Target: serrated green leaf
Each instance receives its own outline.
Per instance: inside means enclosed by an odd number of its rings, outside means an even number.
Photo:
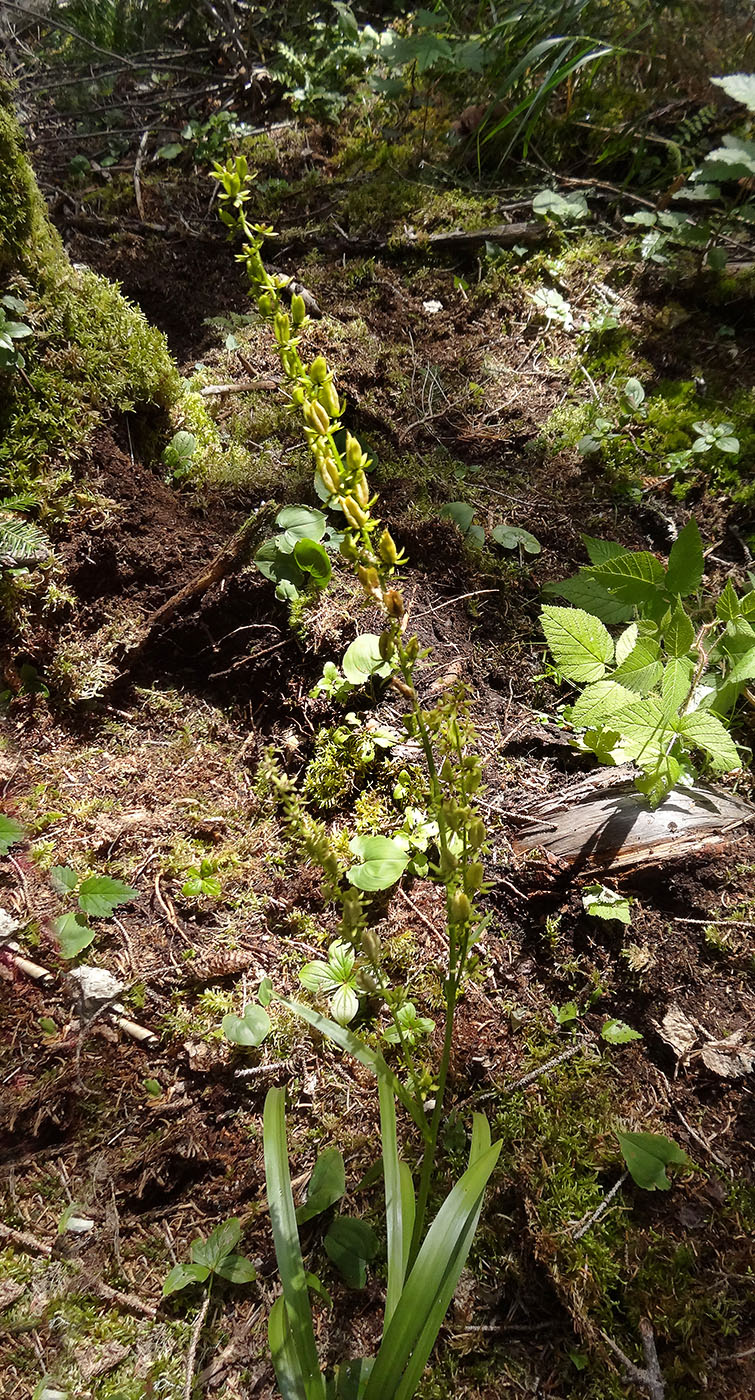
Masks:
[[[599,619],[583,610],[546,606],[541,610],[540,619],[546,638],[559,670],[567,679],[579,682],[596,682],[604,677],[607,664],[612,661],[614,654],[614,645],[609,633]]]
[[[694,669],[692,661],[685,657],[678,657],[670,660],[664,669],[661,684],[661,695],[664,711],[670,717],[677,714],[680,708],[688,698]]]
[[[632,614],[632,608],[618,601],[587,572],[583,572],[565,580],[546,584],[542,591],[544,595],[563,597],[571,604],[589,613],[608,625],[614,625],[628,620]]]
[[[632,623],[622,632],[621,636],[617,639],[615,647],[615,658],[617,666],[621,665],[628,657],[631,653],[638,639],[639,633],[639,629],[637,623]]]
[[[638,694],[645,695],[655,687],[661,678],[663,669],[660,660],[660,647],[652,638],[643,637],[638,640],[630,653],[613,674],[613,679],[621,685]]]
[[[700,585],[704,569],[704,559],[701,539],[697,523],[693,516],[680,532],[670,551],[666,582],[667,591],[671,594],[685,597],[697,591]]]
[[[593,575],[610,593],[624,603],[634,605],[644,603],[653,598],[663,587],[665,575],[663,567],[652,553],[645,551],[621,554],[607,560],[593,568]]]
[[[755,678],[755,646],[740,656],[729,672],[726,678],[727,683],[739,685],[748,680]]]
[[[740,607],[742,616],[747,619],[751,618],[755,619],[755,589],[744,595],[740,600]]]
[[[655,809],[675,786],[679,779],[682,771],[681,765],[671,754],[663,753],[657,759],[655,763],[647,767],[635,780],[635,788],[646,797],[651,808]]]
[[[112,916],[114,909],[138,898],[139,892],[121,881],[105,876],[92,876],[83,882],[79,888],[78,897],[79,906],[86,913],[94,917],[108,918]]]
[[[620,732],[620,746],[626,757],[639,761],[646,767],[659,759],[676,735],[676,729],[669,723],[659,699],[652,695],[623,710],[619,715],[613,717],[613,724]]]
[[[597,883],[583,887],[582,900],[584,909],[589,915],[608,920],[617,920],[627,925],[631,924],[631,913],[629,900],[615,891],[601,884]]]
[[[621,1020],[615,1019],[608,1019],[601,1028],[601,1037],[609,1044],[619,1045],[642,1039],[642,1034],[634,1030]]]
[[[24,829],[19,822],[12,818],[0,814],[0,855],[6,855],[12,846],[17,844],[24,839],[25,833]]]
[[[62,894],[69,893],[73,890],[78,882],[78,876],[75,870],[69,867],[61,866],[56,866],[51,868],[50,872],[50,880],[53,887],[57,892]]]
[[[598,724],[634,702],[635,694],[630,690],[612,680],[602,680],[586,687],[572,708],[571,723],[577,727],[589,727]]]
[[[93,942],[97,930],[89,924],[86,916],[80,913],[70,913],[59,917],[52,925],[60,945],[61,955],[66,959],[71,959]]]
[[[664,645],[668,654],[673,657],[684,657],[693,645],[695,635],[693,623],[680,603],[678,602],[664,631]]]
[[[697,710],[690,714],[683,716],[680,722],[680,730],[687,742],[705,751],[709,759],[711,767],[718,772],[729,772],[741,768],[741,760],[734,742],[725,726],[709,710]]]
[[[741,613],[740,602],[730,580],[728,578],[716,604],[716,615],[719,620],[728,622],[737,620]]]
[[[667,1164],[693,1165],[688,1156],[677,1144],[663,1135],[620,1131],[615,1130],[624,1160],[632,1178],[637,1185],[646,1190],[669,1190],[671,1184],[665,1172]]]
[[[750,112],[755,112],[755,74],[749,73],[737,73],[716,77],[712,77],[710,81],[721,88],[731,99],[746,106]]]

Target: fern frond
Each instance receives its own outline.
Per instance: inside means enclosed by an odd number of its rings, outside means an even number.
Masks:
[[[50,543],[45,533],[36,525],[24,519],[0,519],[0,565],[7,567],[41,562],[48,558],[51,553]]]

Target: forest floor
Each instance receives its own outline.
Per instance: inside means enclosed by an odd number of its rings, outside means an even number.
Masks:
[[[622,460],[580,456],[575,446],[595,395],[607,402],[629,375],[640,377],[663,433],[682,417],[752,403],[753,280],[639,262],[610,194],[596,190],[588,225],[503,257],[389,247],[408,224],[421,233],[502,222],[508,195],[377,161],[336,152],[326,129],[287,127],[256,142],[259,212],[280,230],[274,265],[305,283],[325,315],[308,330],[305,354],[326,353],[347,403],[347,421],[370,451],[382,515],[409,557],[405,587],[418,637],[433,651],[421,674],[423,697],[459,676],[468,684],[485,772],[483,804],[491,838],[489,922],[459,1015],[445,1146],[450,1177],[462,1157],[470,1108],[483,1103],[503,1147],[473,1251],[421,1396],[610,1399],[636,1393],[603,1335],[638,1361],[638,1321],[651,1319],[670,1400],[743,1400],[755,1390],[752,1076],[712,1071],[698,1053],[706,1041],[755,1036],[755,837],[743,825],[712,850],[605,875],[631,902],[631,925],[588,917],[580,894],[585,874],[514,851],[524,818],[595,765],[571,746],[557,713],[564,694],[547,672],[537,617],[543,583],[568,576],[585,557],[582,533],[664,553],[692,510],[706,542],[710,582],[746,582],[753,517],[735,498],[743,478],[701,471],[685,495],[630,432]],[[265,1326],[277,1279],[265,1200],[260,1113],[267,1087],[286,1083],[292,1167],[300,1192],[320,1148],[335,1143],[346,1157],[348,1204],[369,1218],[380,1202],[366,1175],[380,1151],[373,1079],[278,1013],[261,1048],[243,1052],[224,1040],[220,1023],[264,976],[295,992],[301,963],[321,954],[336,926],[316,873],[286,837],[258,765],[270,744],[336,832],[395,832],[404,816],[394,791],[412,750],[364,748],[373,724],[401,725],[396,697],[352,698],[347,708],[311,689],[369,620],[346,574],[294,619],[252,565],[215,586],[126,668],[120,663],[141,620],[197,574],[260,501],[313,502],[310,466],[280,392],[276,357],[249,305],[240,269],[207,208],[211,186],[202,173],[142,174],[143,231],[129,173],[95,188],[63,187],[69,149],[47,144],[36,166],[71,258],[115,279],[167,338],[184,374],[203,384],[261,381],[254,389],[216,397],[212,411],[226,442],[244,445],[251,468],[217,462],[203,481],[170,481],[156,447],[165,425],[124,414],[98,431],[76,469],[90,503],[57,546],[72,603],[63,638],[52,633],[32,658],[43,680],[46,646],[69,701],[22,693],[10,702],[0,776],[5,800],[30,837],[1,864],[2,899],[21,924],[23,954],[50,974],[35,980],[5,953],[0,964],[3,1021],[14,1028],[3,1066],[3,1395],[16,1400],[45,1372],[74,1397],[182,1396],[198,1295],[160,1301],[164,1277],[196,1236],[237,1215],[258,1282],[214,1296],[196,1357],[197,1395],[273,1396]],[[127,1017],[152,1033],[135,1041],[105,1013],[82,1020],[51,921],[71,906],[49,881],[52,866],[113,875],[139,890],[79,959],[115,975]],[[443,908],[430,882],[408,878],[375,901],[389,966],[423,1014],[439,1017]],[[336,1303],[315,1308],[323,1357],[369,1353],[380,1325],[381,1266],[353,1293],[332,1277],[316,1223],[305,1244]],[[589,1221],[624,1173],[614,1126],[668,1133],[693,1159],[666,1192],[643,1192],[625,1178],[601,1217]],[[458,499],[472,503],[485,530],[504,522],[527,528],[543,547],[538,556],[474,548],[439,510]],[[540,320],[529,292],[549,281],[582,317],[612,306],[622,329],[609,344]],[[674,1007],[695,1023],[700,1043],[679,1059],[661,1025]],[[210,861],[220,896],[183,896],[188,871]],[[599,1034],[607,1017],[626,1021],[643,1039],[612,1047]],[[70,1204],[93,1225],[84,1235],[58,1231]],[[723,782],[751,800],[751,773]],[[518,1081],[569,1051],[530,1084]],[[370,234],[375,250],[347,248]]]

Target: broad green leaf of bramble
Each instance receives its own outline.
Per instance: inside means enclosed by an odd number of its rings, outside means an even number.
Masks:
[[[96,929],[89,924],[85,914],[79,913],[68,913],[57,918],[52,925],[59,942],[62,958],[69,959],[76,957],[82,950],[90,945],[96,936]]]
[[[755,74],[749,73],[736,73],[718,77],[714,77],[709,80],[721,88],[731,99],[744,105],[751,112],[755,112]]]
[[[56,866],[51,868],[50,873],[50,880],[53,887],[58,893],[63,894],[72,892],[75,888],[78,882],[78,876],[75,870],[69,867],[61,866]]]
[[[658,757],[654,764],[647,767],[635,780],[635,788],[646,797],[652,809],[656,808],[677,784],[682,772],[682,766],[672,754],[664,753]]]
[[[746,681],[755,678],[755,646],[739,657],[726,678],[728,683],[741,684]]]
[[[593,577],[613,595],[626,604],[636,605],[648,602],[663,588],[665,576],[664,568],[652,553],[645,551],[621,554],[607,560],[592,569]]]
[[[632,652],[637,642],[639,634],[639,629],[637,623],[632,623],[626,627],[616,642],[615,647],[615,653],[616,665],[619,666],[625,661]]]
[[[606,628],[597,618],[582,610],[550,606],[546,606],[540,611],[541,624],[558,669],[566,679],[577,682],[588,683],[599,681],[605,676],[607,665],[612,662],[614,655],[614,644]]]
[[[0,815],[0,855],[6,855],[11,847],[19,843],[24,837],[25,833],[23,827],[15,819]]]
[[[560,582],[549,582],[542,590],[544,595],[564,598],[571,604],[586,611],[608,625],[615,625],[626,621],[631,617],[632,611],[631,607],[618,601],[587,572],[583,572]]]
[[[601,1028],[601,1036],[608,1044],[620,1045],[643,1039],[641,1033],[633,1029],[621,1020],[615,1019],[608,1019]]]
[[[601,884],[597,883],[583,888],[582,895],[583,906],[588,914],[607,920],[617,920],[627,925],[631,924],[631,914],[629,901],[617,892]]]
[[[662,666],[660,660],[660,649],[657,642],[650,638],[645,637],[638,640],[630,653],[614,673],[613,679],[628,689],[644,696],[655,688],[662,675]]]
[[[610,559],[630,553],[624,547],[614,541],[604,540],[584,534],[581,537],[589,558],[592,565],[599,565]]]
[[[620,732],[620,746],[626,758],[634,759],[644,767],[649,767],[663,755],[676,736],[677,730],[668,720],[660,700],[653,696],[649,696],[621,711],[620,715],[613,717],[612,723]]]
[[[692,621],[678,602],[664,631],[664,643],[667,654],[673,657],[684,657],[693,645],[695,634]]]
[[[714,771],[719,772],[729,772],[741,768],[741,760],[735,744],[725,726],[709,710],[698,710],[682,717],[678,727],[687,744],[704,750]]]
[[[669,718],[676,715],[689,696],[694,668],[692,663],[687,657],[671,658],[664,669],[661,684],[661,696],[664,710]]]
[[[716,603],[716,615],[718,620],[728,622],[737,620],[741,613],[741,606],[730,580],[727,579],[726,583]]]
[[[696,520],[692,518],[680,532],[670,551],[666,582],[667,591],[671,594],[685,597],[696,592],[700,585],[704,569],[704,561],[702,543]]]
[[[688,1155],[676,1144],[664,1135],[616,1131],[622,1155],[632,1178],[637,1185],[646,1190],[669,1190],[671,1185],[664,1168],[669,1164],[692,1165]]]
[[[587,686],[572,708],[570,720],[575,727],[590,727],[601,723],[634,702],[636,698],[632,691],[612,680],[602,680]]]
[[[87,914],[96,917],[107,918],[111,917],[115,909],[138,898],[139,892],[121,881],[105,876],[93,876],[83,881],[79,889],[78,900],[80,908]]]

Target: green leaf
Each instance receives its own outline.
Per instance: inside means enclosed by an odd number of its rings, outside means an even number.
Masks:
[[[295,561],[299,568],[310,575],[313,581],[319,589],[324,589],[330,580],[332,572],[332,567],[329,556],[323,546],[318,542],[308,539],[301,539],[296,542],[293,553]]]
[[[345,983],[336,988],[330,999],[330,1008],[335,1020],[341,1025],[346,1026],[355,1018],[359,1010],[359,997],[351,985]]]
[[[363,1288],[366,1281],[366,1266],[377,1253],[377,1239],[374,1231],[365,1221],[345,1216],[339,1216],[332,1223],[325,1237],[324,1244],[326,1253],[339,1270],[349,1287],[354,1288]]]
[[[290,1181],[285,1126],[285,1090],[273,1087],[266,1096],[263,1119],[263,1134],[267,1196],[278,1268],[283,1290],[283,1307],[274,1306],[270,1319],[270,1344],[277,1376],[284,1400],[325,1400],[325,1387],[318,1359],[306,1275],[302,1258]]]
[[[584,195],[578,193],[570,196],[564,196],[557,191],[544,189],[533,196],[532,205],[533,212],[537,215],[544,218],[551,217],[561,221],[578,222],[587,218],[589,212],[587,202]]]
[[[92,876],[85,880],[79,888],[78,899],[80,908],[86,913],[95,917],[110,918],[117,907],[129,903],[139,897],[139,891],[118,880],[105,876]]]
[[[709,710],[697,710],[690,714],[683,716],[680,722],[680,731],[688,743],[705,751],[715,772],[729,772],[741,768],[741,759],[732,738],[722,723]]]
[[[645,603],[654,597],[663,586],[665,573],[663,567],[653,554],[644,550],[614,557],[593,568],[593,575],[606,589],[623,603],[635,605]]]
[[[689,696],[694,669],[692,661],[685,657],[671,658],[664,669],[661,684],[661,694],[664,711],[669,718],[676,715]]]
[[[645,771],[635,779],[635,788],[646,797],[652,809],[655,809],[674,787],[680,778],[682,770],[681,765],[673,756],[667,753],[662,753],[657,759],[654,765],[647,767]]]
[[[269,977],[264,977],[260,983],[257,996],[260,1005],[265,1008],[269,1005],[273,998],[274,993],[273,984]]]
[[[676,735],[676,730],[669,722],[659,699],[650,696],[621,711],[620,715],[614,717],[613,722],[620,732],[620,746],[625,757],[637,760],[644,766],[652,764],[660,758]]]
[[[50,880],[53,887],[57,892],[62,894],[69,893],[73,890],[78,882],[78,875],[71,867],[56,866],[50,869]]]
[[[415,1212],[415,1200],[411,1173],[407,1165],[399,1160],[398,1154],[395,1101],[391,1085],[382,1075],[378,1079],[387,1237],[387,1283],[383,1331],[384,1335],[401,1297],[408,1263]]]
[[[736,73],[718,77],[713,77],[709,80],[718,86],[733,100],[746,106],[750,112],[755,112],[755,74]]]
[[[613,674],[614,681],[634,692],[645,695],[656,686],[662,675],[662,665],[659,659],[660,655],[659,644],[650,638],[644,637],[639,639],[630,653]]]
[[[546,638],[559,670],[567,679],[580,682],[593,682],[601,680],[605,674],[607,664],[612,661],[614,654],[613,642],[604,625],[595,617],[583,610],[546,606],[541,610],[540,619]]]
[[[628,620],[632,614],[632,608],[618,601],[587,572],[583,572],[560,582],[549,582],[542,589],[543,595],[564,597],[574,606],[583,610],[598,618],[607,625],[614,625]]]
[[[0,814],[0,855],[5,856],[11,847],[23,840],[25,836],[24,828],[14,819]]]
[[[678,602],[664,631],[664,645],[668,654],[673,657],[685,657],[692,646],[695,634],[693,624],[680,602]]]
[[[342,668],[345,676],[351,685],[357,686],[363,684],[373,675],[386,676],[390,674],[391,667],[381,657],[379,647],[379,635],[370,633],[358,635],[347,649],[342,660]]]
[[[741,607],[740,602],[730,580],[728,578],[716,604],[716,617],[722,621],[735,621],[741,616]]]
[[[243,1256],[233,1253],[226,1256],[218,1265],[214,1271],[217,1275],[234,1284],[245,1284],[256,1280],[256,1271],[251,1261]]]
[[[644,401],[646,396],[644,388],[639,380],[635,377],[630,377],[625,383],[623,391],[623,397],[632,409],[636,410],[641,406]]]
[[[528,531],[520,527],[505,525],[499,525],[492,530],[492,538],[505,549],[516,549],[521,545],[525,552],[532,555],[537,555],[541,553],[541,546],[538,540]]]
[[[643,1039],[642,1034],[634,1030],[621,1020],[615,1019],[609,1019],[602,1025],[600,1035],[608,1044],[619,1045]]]
[[[351,884],[364,891],[375,891],[387,889],[399,879],[409,862],[410,854],[395,840],[379,836],[353,838],[349,845],[353,853],[360,857],[362,863],[351,867],[347,872],[347,878]]]
[[[233,1217],[215,1227],[206,1240],[197,1238],[191,1243],[190,1254],[192,1262],[207,1268],[214,1272],[223,1259],[234,1251],[241,1238],[241,1228],[239,1218]]]
[[[666,588],[669,593],[685,597],[697,591],[700,585],[704,570],[704,559],[701,539],[697,523],[693,516],[680,532],[670,551],[666,582]]]
[[[58,939],[62,956],[67,959],[73,958],[86,947],[90,946],[96,935],[96,929],[89,925],[86,916],[79,913],[71,913],[58,917],[53,924],[53,929]]]
[[[205,1282],[211,1272],[209,1268],[195,1264],[183,1264],[179,1263],[172,1268],[167,1276],[163,1285],[162,1296],[167,1297],[193,1284]]]
[[[617,666],[621,665],[631,653],[638,639],[639,633],[639,629],[637,623],[632,623],[622,632],[621,636],[617,639],[615,647],[615,657]]]
[[[306,1203],[296,1210],[296,1221],[299,1226],[324,1211],[341,1199],[345,1193],[345,1170],[343,1156],[336,1148],[332,1147],[324,1150],[318,1157],[308,1186]]]
[[[480,548],[484,542],[484,530],[480,526],[473,523],[477,512],[476,508],[465,502],[458,501],[445,504],[440,511],[441,517],[448,518],[454,522],[468,542]]]
[[[677,1144],[663,1135],[616,1131],[622,1155],[634,1182],[645,1190],[669,1190],[671,1184],[665,1172],[667,1164],[693,1165],[688,1156]]]
[[[323,512],[306,506],[295,505],[281,510],[276,517],[275,523],[285,533],[287,540],[293,548],[298,540],[305,539],[318,542],[323,538],[326,528],[326,518]]]
[[[270,1032],[271,1022],[267,1012],[260,1006],[248,1003],[241,1017],[231,1013],[224,1016],[222,1022],[223,1033],[230,1042],[245,1047],[255,1047],[260,1045]]]
[[[739,685],[748,680],[755,678],[755,647],[752,647],[739,657],[726,677],[727,683]]]
[[[602,680],[586,687],[572,708],[570,719],[575,727],[589,727],[600,723],[626,706],[634,702],[635,696],[632,691],[611,680]]]
[[[582,893],[583,906],[587,914],[607,920],[617,920],[627,925],[631,924],[631,914],[629,900],[615,891],[599,883],[595,883],[584,887]]]

